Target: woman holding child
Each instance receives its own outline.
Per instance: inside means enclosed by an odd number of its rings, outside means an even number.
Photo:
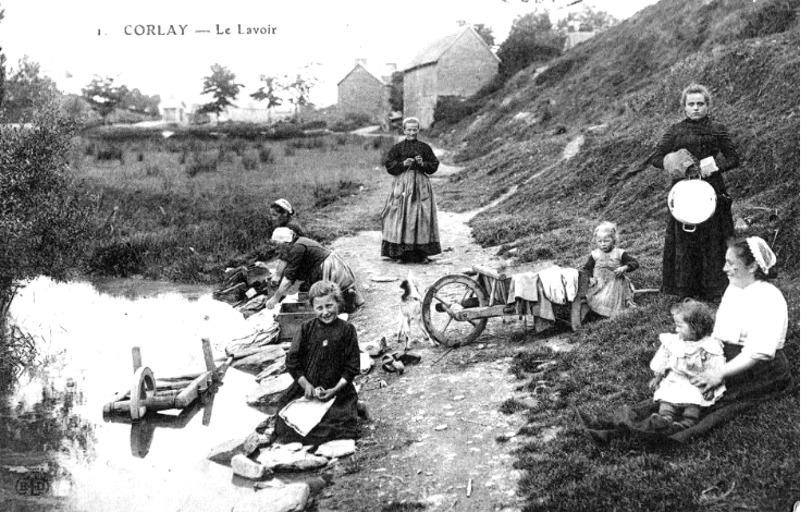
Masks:
[[[725,126],[710,119],[708,115],[711,104],[711,94],[706,87],[693,83],[682,91],[681,102],[684,109],[685,119],[672,125],[664,135],[649,160],[650,164],[666,171],[674,184],[683,179],[698,177],[711,185],[717,197],[717,206],[711,218],[698,225],[694,232],[687,232],[681,223],[669,214],[664,245],[662,291],[669,294],[715,301],[722,295],[727,285],[726,276],[722,271],[726,249],[726,240],[734,234],[734,230],[731,212],[731,200],[727,193],[722,174],[739,166],[739,156]]]
[[[651,386],[658,389],[653,399],[613,413],[611,418],[600,419],[579,410],[580,417],[592,438],[598,442],[607,442],[612,438],[624,436],[632,432],[651,435],[658,434],[680,442],[705,431],[713,425],[734,417],[745,408],[781,394],[791,388],[794,381],[784,350],[788,321],[788,308],[782,293],[766,280],[775,277],[776,256],[765,241],[757,236],[728,241],[724,271],[729,283],[718,308],[709,342],[704,340],[706,328],[689,336],[686,330],[687,316],[673,311],[676,330],[686,347],[671,351],[675,354],[694,352],[702,348],[714,357],[718,352],[714,345],[721,346],[725,362],[709,364],[712,360],[709,355],[700,358],[707,364],[698,366],[699,372],[690,372],[691,368],[679,368],[683,376],[701,392],[703,400],[687,400],[684,391],[678,400],[660,393],[660,384],[676,366],[659,363],[659,351],[651,366],[657,377]],[[695,423],[700,416],[702,423],[706,414],[708,418],[704,425]],[[688,414],[687,405],[693,406]],[[693,411],[699,405],[701,410]]]

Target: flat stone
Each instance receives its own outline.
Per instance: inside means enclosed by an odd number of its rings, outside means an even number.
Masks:
[[[269,445],[271,441],[271,436],[268,434],[261,434],[254,431],[245,440],[242,449],[243,454],[249,456],[255,452],[260,447]]]
[[[243,441],[239,439],[232,439],[213,448],[206,457],[207,459],[217,463],[227,465],[231,463],[231,460],[235,455],[243,453]]]
[[[279,447],[268,450],[263,450],[256,459],[270,470],[279,471],[303,471],[320,468],[328,464],[327,458],[311,454],[305,451],[292,451]]]
[[[250,479],[259,479],[263,477],[267,474],[267,468],[260,463],[252,460],[243,454],[236,454],[231,460],[231,464],[234,474]]]
[[[289,373],[282,373],[282,374],[264,379],[260,382],[258,387],[248,393],[246,399],[248,405],[264,404],[271,405],[275,405],[280,398],[281,393],[285,391],[293,384],[294,380]]]
[[[285,357],[285,352],[280,346],[274,345],[266,345],[264,349],[254,354],[244,357],[233,362],[232,365],[235,368],[246,366],[257,367],[263,367],[272,363]]]
[[[356,449],[355,440],[349,439],[342,439],[340,440],[334,440],[320,445],[316,451],[316,454],[328,458],[340,458],[354,453]]]
[[[232,512],[302,512],[306,508],[311,492],[309,485],[302,482],[292,483],[279,487],[269,487],[259,490],[254,494],[240,501],[232,508]]]

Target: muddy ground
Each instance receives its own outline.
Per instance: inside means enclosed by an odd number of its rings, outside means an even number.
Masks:
[[[530,327],[516,317],[489,319],[486,330],[474,344],[454,349],[428,344],[417,330],[412,331],[418,340],[411,348],[422,355],[421,363],[407,367],[403,375],[385,372],[377,365],[365,380],[359,396],[367,404],[370,420],[364,424],[357,454],[339,464],[333,474],[333,482],[317,496],[317,512],[344,511],[421,510],[440,511],[511,511],[521,509],[516,490],[520,474],[513,466],[515,448],[531,439],[516,434],[524,422],[523,413],[503,414],[499,406],[509,398],[529,399],[518,390],[524,383],[508,371],[514,354],[544,344],[566,349],[557,332],[545,331],[551,335],[522,336]],[[473,243],[467,222],[477,211],[456,214],[440,211],[439,222],[443,251],[428,264],[401,264],[380,257],[381,232],[367,231],[337,240],[332,247],[348,260],[364,284],[367,306],[350,320],[357,326],[360,341],[374,341],[386,336],[392,349],[404,349],[395,339],[401,292],[399,285],[411,270],[422,292],[440,277],[480,265],[500,268],[515,263],[493,256],[497,249],[484,249]],[[367,215],[376,202],[362,199],[348,205],[354,215]],[[442,165],[435,179],[442,179],[459,168]],[[514,267],[514,271],[532,270],[532,265]],[[380,189],[366,193],[384,195]]]

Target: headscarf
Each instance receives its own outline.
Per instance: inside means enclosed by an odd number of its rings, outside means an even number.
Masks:
[[[289,228],[285,227],[279,227],[274,230],[272,234],[271,240],[275,242],[284,243],[291,243],[294,241],[295,235],[293,231]]]
[[[273,202],[271,206],[276,206],[287,212],[290,215],[294,215],[294,211],[291,204],[285,199],[281,198]]]
[[[760,237],[753,236],[746,238],[746,242],[756,262],[763,273],[768,274],[769,269],[773,267],[776,263],[776,256],[767,243]]]

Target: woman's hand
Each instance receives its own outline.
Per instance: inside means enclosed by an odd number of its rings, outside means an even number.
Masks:
[[[411,158],[407,158],[403,161],[403,165],[406,167],[412,167],[410,166],[414,163],[415,159]]]
[[[302,377],[298,382],[303,387],[304,391],[304,395],[306,399],[312,399],[316,397],[316,391],[313,385],[304,378],[306,377]]]
[[[628,267],[625,265],[619,267],[614,270],[614,273],[616,277],[620,277],[625,274],[628,270]]]
[[[271,298],[265,303],[265,308],[268,309],[273,309],[276,305],[278,302],[278,300],[275,296]]]
[[[589,285],[590,287],[594,287],[597,283],[597,279],[594,277],[590,277],[589,281]]]
[[[422,166],[424,162],[422,157],[421,155],[417,155],[414,159],[417,164]]]
[[[690,382],[701,390],[703,394],[717,387],[723,383],[724,378],[723,371],[711,371],[705,372],[700,375],[694,376],[690,378]]]
[[[320,388],[318,392],[317,398],[322,401],[327,401],[335,396],[338,390],[335,388],[328,389],[324,389]]]

